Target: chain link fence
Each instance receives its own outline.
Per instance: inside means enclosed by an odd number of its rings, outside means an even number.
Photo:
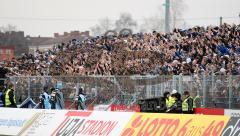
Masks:
[[[110,108],[110,105],[115,104],[130,105],[137,102],[137,100],[141,99],[154,98],[161,97],[165,91],[171,92],[174,88],[181,94],[185,91],[190,91],[192,97],[199,96],[201,97],[201,103],[202,107],[220,108],[239,109],[240,107],[240,76],[206,75],[199,76],[71,76],[73,77],[67,76],[61,76],[29,77],[17,76],[19,77],[11,77],[4,82],[12,82],[14,86],[18,104],[19,104],[28,98],[32,98],[36,102],[38,102],[39,97],[43,90],[44,86],[47,86],[49,88],[53,87],[58,88],[63,92],[66,108],[71,109],[77,91],[80,87],[84,89],[84,93],[86,94],[87,102],[88,107],[96,107],[100,105],[104,105],[106,109]]]

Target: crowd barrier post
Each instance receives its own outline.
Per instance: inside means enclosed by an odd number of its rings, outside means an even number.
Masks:
[[[231,109],[232,108],[231,104],[232,106],[232,91],[233,93],[232,88],[233,90],[232,86],[233,84],[232,75],[229,75],[228,80],[228,87],[229,89],[228,94],[229,92],[228,99],[228,108]]]
[[[204,73],[203,77],[203,81],[202,79],[203,85],[202,89],[203,93],[203,107],[206,107],[206,75]]]
[[[213,92],[214,88],[215,83],[214,85],[215,81],[214,74],[212,72],[211,77],[211,84],[212,96],[214,96],[214,90]]]
[[[30,97],[31,85],[31,77],[26,78],[28,79],[28,99]]]
[[[183,76],[181,75],[178,76],[179,89],[179,93],[182,94],[183,92]]]

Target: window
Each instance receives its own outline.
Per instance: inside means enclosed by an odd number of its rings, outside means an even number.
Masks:
[[[11,54],[11,50],[10,49],[6,49],[6,54]]]

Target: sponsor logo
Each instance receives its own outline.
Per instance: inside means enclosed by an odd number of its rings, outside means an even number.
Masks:
[[[227,115],[233,117],[240,117],[240,111],[238,110],[231,110],[225,109],[224,111],[224,115]]]
[[[133,105],[129,106],[125,105],[117,105],[113,104],[112,106],[111,104],[111,111],[128,111],[128,112],[132,111],[139,112],[140,111],[140,107],[137,105]]]
[[[99,120],[89,119],[88,118],[91,114],[91,112],[83,112],[71,111],[66,114],[66,118],[65,119],[61,124],[54,132],[52,135],[53,136],[60,136],[73,135],[71,136],[78,135],[89,135],[87,136],[94,135],[100,135],[107,136],[111,133],[118,123],[118,121],[103,120]]]
[[[140,109],[142,112],[164,112],[166,108],[165,101],[163,98],[154,98],[150,99],[146,99],[142,100],[139,101]]]
[[[138,135],[145,136],[154,135],[175,136],[173,135],[179,136],[177,135],[192,136],[211,136],[209,135],[215,136],[219,136],[222,132],[222,131],[226,124],[226,121],[228,121],[228,117],[223,117],[225,116],[219,117],[210,116],[190,115],[180,115],[158,114],[138,114],[136,113],[122,133],[121,136],[127,136]]]
[[[222,136],[239,136],[240,134],[240,118],[238,117],[231,117],[231,118],[225,128],[222,133]]]
[[[20,120],[22,119],[17,120],[11,119],[0,119],[0,126],[15,127],[23,127],[25,122],[28,121],[26,119]]]

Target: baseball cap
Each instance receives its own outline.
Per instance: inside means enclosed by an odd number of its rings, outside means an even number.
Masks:
[[[177,92],[177,90],[173,89],[175,90],[172,90],[171,94],[176,94]]]

